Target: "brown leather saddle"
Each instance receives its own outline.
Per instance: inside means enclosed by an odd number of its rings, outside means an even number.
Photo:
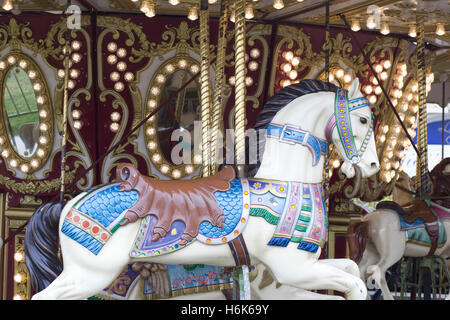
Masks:
[[[233,167],[227,165],[215,175],[199,179],[183,180],[163,180],[153,179],[141,174],[131,163],[120,163],[116,169],[116,179],[121,182],[120,191],[136,190],[139,194],[139,199],[136,204],[129,208],[121,225],[125,225],[151,214],[156,216],[158,220],[153,229],[153,241],[163,238],[170,231],[170,227],[175,220],[181,220],[186,227],[181,237],[181,245],[185,244],[198,235],[199,226],[203,221],[208,221],[213,225],[223,229],[225,217],[215,198],[215,191],[227,191],[230,187],[230,181],[234,180],[236,176]],[[249,254],[243,237],[240,235],[228,243],[237,266],[251,265]]]
[[[431,242],[431,246],[427,256],[433,255],[437,247],[438,243],[439,229],[438,220],[437,216],[433,213],[427,204],[424,200],[416,200],[404,206],[401,206],[395,202],[391,201],[383,201],[377,204],[376,209],[390,209],[395,211],[400,214],[407,223],[411,224],[418,219],[423,219],[425,228],[430,238]]]

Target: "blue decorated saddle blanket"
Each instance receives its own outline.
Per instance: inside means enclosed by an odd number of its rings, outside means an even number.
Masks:
[[[241,234],[245,227],[250,215],[262,217],[271,224],[277,225],[275,232],[268,245],[286,247],[290,241],[298,243],[298,249],[315,252],[325,243],[327,235],[327,228],[328,222],[320,184],[308,184],[296,182],[285,182],[256,179],[236,179],[230,182],[231,186],[228,191],[215,193],[216,200],[223,212],[226,219],[223,229],[213,225],[209,222],[200,223],[198,236],[185,245],[180,244],[182,234],[185,227],[183,222],[175,221],[172,225],[169,232],[166,236],[155,241],[151,241],[153,236],[152,231],[153,227],[156,222],[156,217],[149,215],[143,219],[130,254],[131,258],[142,258],[166,254],[180,249],[196,240],[206,244],[214,245],[227,243]]]
[[[190,244],[196,240],[200,241],[206,244],[223,244],[229,242],[241,234],[247,222],[250,208],[250,199],[248,183],[246,179],[236,179],[230,182],[230,189],[224,192],[215,192],[216,199],[225,216],[224,228],[222,229],[206,221],[200,224],[198,234],[196,238],[191,240],[185,245],[180,245],[181,237],[185,228],[184,222],[177,220],[173,222],[167,235],[155,241],[151,241],[153,236],[152,229],[157,220],[155,216],[149,215],[142,219],[141,225],[130,253],[131,258],[139,258],[162,255],[178,250]]]
[[[64,220],[62,227],[61,232],[87,248],[88,250],[97,255],[104,246],[115,231],[120,227],[120,223],[127,210],[137,202],[139,196],[138,192],[134,190],[128,191],[119,191],[119,183],[100,186],[89,191],[80,199],[76,202],[67,214]]]
[[[422,218],[418,218],[412,223],[407,223],[400,212],[394,210],[397,214],[399,218],[400,224],[400,230],[405,231],[406,235],[406,242],[413,243],[429,247],[431,246],[431,240],[427,231],[425,227],[425,223]],[[438,215],[436,215],[438,223],[438,248],[442,247],[447,241],[447,237],[445,227],[442,222],[442,221]]]

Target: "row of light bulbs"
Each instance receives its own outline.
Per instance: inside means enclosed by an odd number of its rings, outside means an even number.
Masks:
[[[380,33],[387,36],[390,32],[390,28],[388,22],[382,21],[380,25]],[[442,36],[446,34],[444,23],[436,23],[435,35]],[[369,16],[366,24],[367,28],[372,30],[377,27],[377,22],[373,16]],[[360,21],[356,18],[352,20],[351,29],[355,32],[361,30]],[[410,25],[408,33],[409,36],[414,38],[417,36],[416,25]]]

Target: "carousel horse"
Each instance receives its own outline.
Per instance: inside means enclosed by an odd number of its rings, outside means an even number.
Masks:
[[[428,205],[424,200],[414,200],[411,188],[412,183],[406,174],[402,174],[393,193],[394,202],[379,203],[376,210],[364,216],[361,221],[349,226],[348,238],[351,258],[358,263],[362,280],[367,282],[369,286],[374,286],[381,289],[384,299],[394,300],[385,278],[386,271],[403,257],[423,257],[435,255],[445,259],[450,257],[450,243],[447,239],[450,229],[450,158],[444,158],[430,173],[432,184],[431,200]]]
[[[232,298],[232,268],[202,265],[190,265],[186,266],[174,265],[162,265],[145,262],[136,262],[126,267],[113,283],[99,293],[88,299],[95,300],[153,300],[157,299],[196,300],[223,300]],[[262,263],[252,267],[250,274],[250,286],[252,299],[267,300],[344,300],[341,296],[317,293],[280,284],[274,280],[269,271]],[[348,259],[336,259],[333,265],[355,276],[359,277],[359,270],[356,264]]]
[[[256,128],[265,130],[264,142],[259,150],[262,156],[254,171],[254,177],[236,179],[232,167],[226,166],[214,176],[199,179],[165,181],[144,177],[130,164],[119,164],[116,169],[117,182],[97,187],[82,193],[71,200],[66,205],[49,203],[39,207],[30,219],[26,235],[26,263],[36,292],[32,299],[84,299],[96,294],[113,282],[127,264],[139,261],[178,265],[199,264],[225,266],[263,264],[280,284],[307,290],[334,290],[345,293],[347,299],[365,299],[368,291],[361,279],[337,268],[334,260],[320,259],[321,247],[325,244],[328,224],[321,183],[329,143],[333,143],[344,160],[341,170],[349,179],[359,172],[362,177],[368,177],[378,172],[379,166],[373,131],[373,116],[368,102],[359,91],[359,81],[355,80],[348,90],[317,80],[304,80],[281,90],[266,103],[258,118]],[[58,238],[64,266],[58,258]]]

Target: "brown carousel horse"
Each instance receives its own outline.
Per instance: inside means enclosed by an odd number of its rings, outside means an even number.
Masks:
[[[349,227],[347,237],[349,243],[351,259],[358,263],[362,280],[368,283],[375,283],[382,291],[384,299],[393,299],[388,287],[385,277],[386,271],[403,257],[423,257],[435,255],[445,259],[450,257],[450,241],[447,241],[447,235],[450,231],[450,158],[444,158],[430,173],[432,184],[431,200],[428,204],[425,200],[414,200],[409,177],[402,175],[397,184],[393,194],[395,202],[385,201],[379,203],[376,210],[363,217],[361,221],[354,223]]]

